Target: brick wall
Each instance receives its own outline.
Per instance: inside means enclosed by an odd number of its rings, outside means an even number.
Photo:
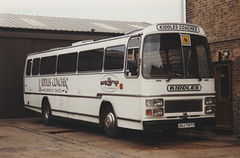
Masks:
[[[237,62],[233,62],[232,69],[232,83],[233,81],[232,88],[233,104],[233,124],[234,128],[237,133],[240,133],[240,57],[239,55],[236,59]],[[240,41],[237,42],[240,43]],[[239,53],[240,55],[240,52]]]
[[[186,0],[187,8],[187,22],[200,25],[204,29],[210,44],[210,48],[212,56],[213,62],[218,61],[218,51],[229,51],[230,53],[229,58],[224,58],[223,60],[232,60],[232,85],[233,107],[233,124],[235,132],[240,133],[240,0]]]
[[[240,11],[240,0],[186,0],[187,8],[187,22],[197,24],[203,27],[208,37],[208,39],[210,43],[219,41],[223,41],[235,39],[239,39],[240,37],[240,15],[239,17]]]

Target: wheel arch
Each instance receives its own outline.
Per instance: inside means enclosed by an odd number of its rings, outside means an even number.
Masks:
[[[41,108],[42,106],[41,110],[42,108],[42,113],[43,111],[46,105],[47,106],[48,105],[50,109],[51,109],[51,108],[48,97],[46,96],[45,95],[42,99]]]

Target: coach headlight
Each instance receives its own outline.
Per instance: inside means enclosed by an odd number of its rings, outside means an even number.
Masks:
[[[148,107],[152,107],[153,105],[153,100],[146,100],[146,106]]]
[[[163,105],[163,99],[154,99],[153,102],[153,106],[158,107],[162,107]]]
[[[205,113],[207,114],[211,114],[216,112],[216,107],[214,106],[206,106],[205,109]]]
[[[163,99],[149,99],[147,100],[146,101],[146,106],[149,107],[162,107],[163,105]]]
[[[156,108],[158,109],[153,109],[153,115],[156,116],[163,116],[164,115],[164,111],[163,108]]]
[[[208,105],[212,105],[216,103],[214,102],[216,102],[214,97],[208,97],[206,98],[205,99],[205,104]]]
[[[163,116],[164,114],[164,109],[162,108],[156,108],[154,109],[146,109],[146,116]]]

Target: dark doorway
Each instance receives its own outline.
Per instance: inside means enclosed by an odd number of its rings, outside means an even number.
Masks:
[[[232,110],[232,95],[231,70],[231,62],[221,62],[219,63],[215,63],[214,66],[215,81],[216,81],[215,85],[216,89],[216,121],[217,125],[215,126],[227,128],[232,128],[232,117],[233,119]]]

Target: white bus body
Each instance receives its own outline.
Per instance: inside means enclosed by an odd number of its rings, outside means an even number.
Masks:
[[[113,137],[117,135],[119,128],[126,128],[139,130],[193,128],[213,123],[215,116],[215,94],[214,81],[211,66],[211,59],[208,44],[203,29],[198,26],[190,24],[178,24],[158,24],[152,25],[142,30],[118,37],[96,41],[91,41],[76,43],[68,47],[54,49],[30,54],[27,56],[24,74],[24,103],[26,108],[42,113],[45,124],[49,124],[51,120],[51,116],[57,116],[97,123],[102,124],[108,136]]]

